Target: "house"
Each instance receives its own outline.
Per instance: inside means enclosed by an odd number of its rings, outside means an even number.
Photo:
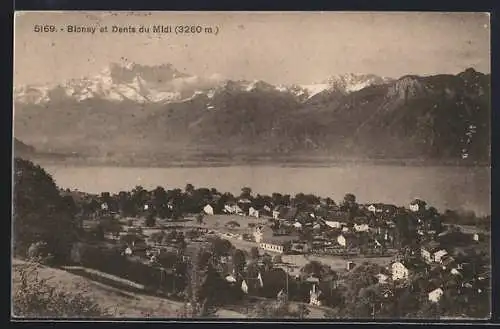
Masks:
[[[278,219],[280,218],[280,214],[285,211],[285,207],[281,205],[278,205],[273,209],[272,214],[273,219]]]
[[[439,263],[441,263],[443,257],[448,255],[448,253],[445,249],[441,249],[434,253],[434,262]]]
[[[226,204],[223,211],[228,214],[236,214],[240,215],[244,214],[243,210],[237,205],[235,204]]]
[[[419,199],[416,199],[410,203],[409,207],[410,211],[415,212],[417,212],[425,210],[426,206],[426,202]]]
[[[394,214],[398,208],[394,205],[381,203],[372,203],[371,205],[370,203],[366,209],[374,214],[379,215],[385,215],[383,216]]]
[[[243,198],[238,200],[237,204],[241,210],[242,213],[244,214],[248,214],[249,210],[249,209],[252,205],[252,201],[246,198]]]
[[[389,278],[390,277],[382,273],[380,273],[376,275],[377,280],[378,278],[378,283],[383,284],[387,283],[387,281]]]
[[[253,233],[253,236],[256,242],[259,243],[261,242],[263,238],[263,234],[262,229],[261,227],[257,227]]]
[[[347,222],[349,219],[349,213],[344,211],[338,211],[328,210],[324,215],[323,217],[325,221],[332,221]]]
[[[302,224],[299,222],[295,222],[293,225],[294,227],[298,229],[302,228]]]
[[[250,207],[248,212],[249,216],[259,218],[260,216],[260,211],[255,208],[252,206]]]
[[[367,210],[375,214],[375,213],[379,213],[382,212],[381,204],[370,204],[367,208]]]
[[[331,228],[336,228],[340,229],[342,227],[342,223],[338,221],[324,221],[325,225]]]
[[[283,242],[267,241],[263,242],[260,242],[259,247],[264,250],[277,253],[284,253],[286,250]]]
[[[480,241],[484,240],[484,235],[479,233],[474,233],[472,236],[473,241],[479,242]]]
[[[293,242],[292,241],[290,250],[297,253],[306,254],[307,254],[309,250],[309,247],[307,243],[303,242]]]
[[[443,288],[437,288],[428,293],[428,300],[434,303],[440,302],[439,301],[445,292],[441,289]]]
[[[337,241],[340,246],[346,247],[347,245],[347,241],[344,235],[340,235],[337,237]]]
[[[358,232],[365,232],[369,231],[369,227],[368,224],[354,224],[354,230]]]
[[[212,205],[208,204],[203,208],[204,213],[208,215],[214,215],[214,209]]]
[[[441,246],[436,241],[432,241],[421,247],[421,257],[428,263],[440,263],[443,257],[449,254],[448,253],[445,249],[439,247]]]
[[[391,266],[392,280],[395,281],[400,280],[404,280],[408,279],[410,272],[410,271],[407,264],[406,263],[401,261],[396,261],[398,262],[394,262]]]
[[[316,284],[313,284],[311,289],[310,292],[310,299],[309,304],[312,305],[317,306],[321,306],[321,301],[319,300],[320,294],[321,296],[321,291],[318,289]]]
[[[351,261],[347,261],[346,266],[347,271],[348,271],[352,270],[355,266],[355,263]]]
[[[456,266],[456,262],[454,258],[451,256],[447,254],[442,257],[440,262],[443,270],[445,270]]]

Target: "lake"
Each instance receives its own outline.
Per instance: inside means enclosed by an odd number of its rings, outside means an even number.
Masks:
[[[251,187],[254,193],[269,194],[276,192],[293,195],[300,192],[311,193],[324,197],[328,196],[337,201],[341,200],[346,193],[355,193],[359,202],[383,202],[406,206],[413,198],[421,198],[441,211],[448,209],[465,209],[472,210],[479,214],[490,214],[491,171],[489,167],[410,166],[378,165],[342,165],[330,167],[300,168],[273,166],[252,166],[169,168],[146,168],[91,166],[87,167],[41,164],[54,178],[58,186],[92,193],[109,192],[117,192],[121,190],[129,190],[138,184],[150,190],[160,185],[167,189],[179,188],[183,189],[188,182],[197,187],[214,187],[223,192],[238,194],[243,186]]]

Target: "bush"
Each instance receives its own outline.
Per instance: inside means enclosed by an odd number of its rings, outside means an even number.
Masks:
[[[27,254],[27,258],[31,260],[35,259],[44,258],[48,255],[48,246],[46,242],[44,241],[39,241],[35,243],[32,243],[28,249]]]
[[[40,279],[37,274],[38,266],[33,263],[17,267],[15,270],[20,278],[19,286],[13,288],[13,315],[19,317],[56,317],[60,318],[83,317],[98,317],[109,316],[108,312],[100,308],[96,302],[80,293],[76,294],[62,291],[48,284],[46,279]]]
[[[148,216],[145,221],[145,226],[148,227],[154,227],[156,224],[156,220],[153,215],[148,215]]]

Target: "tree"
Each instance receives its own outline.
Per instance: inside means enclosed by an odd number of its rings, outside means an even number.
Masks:
[[[184,190],[186,194],[191,195],[194,191],[195,189],[193,185],[189,183],[187,184],[186,185]]]
[[[229,241],[225,239],[217,238],[212,239],[211,248],[212,253],[216,256],[224,256],[229,255],[233,247],[230,241]]]
[[[252,247],[250,250],[250,257],[252,260],[256,260],[259,259],[259,249],[256,247]]]
[[[174,268],[177,264],[179,260],[177,254],[172,252],[163,252],[158,255],[157,261],[162,267],[167,268]]]
[[[149,213],[145,221],[145,226],[148,227],[154,227],[156,224],[156,220],[153,214],[151,213]]]
[[[312,275],[321,279],[327,275],[332,274],[334,273],[332,269],[327,265],[317,261],[312,260],[314,261],[311,261],[302,268],[301,271],[302,272],[309,275]]]
[[[344,197],[343,201],[341,205],[341,210],[346,211],[350,214],[349,215],[350,220],[352,220],[356,214],[359,208],[359,205],[357,204],[355,195],[351,193],[347,193]]]
[[[196,215],[196,220],[197,224],[201,225],[203,222],[203,215],[200,213]]]
[[[245,267],[246,261],[245,253],[240,249],[236,249],[233,253],[232,261],[235,272],[237,275],[243,273]]]
[[[70,246],[76,240],[79,225],[75,219],[72,207],[68,207],[67,200],[62,200],[58,189],[51,176],[40,167],[27,160],[15,158],[14,165],[13,217],[14,235],[14,253],[19,256],[24,257],[29,246],[34,242],[45,241],[48,248],[58,262],[69,257]]]
[[[163,219],[167,217],[168,213],[168,208],[167,204],[168,202],[167,193],[163,187],[159,186],[154,190],[153,191],[153,206],[158,216],[159,217]]]
[[[268,254],[267,253],[263,255],[262,260],[263,265],[265,269],[265,271],[269,271],[272,267],[273,266],[272,257]]]
[[[150,239],[152,242],[156,244],[160,244],[163,240],[166,234],[165,231],[158,231],[160,232],[155,232],[151,234]]]
[[[241,190],[241,192],[240,197],[243,198],[251,198],[252,189],[249,187],[243,187]]]

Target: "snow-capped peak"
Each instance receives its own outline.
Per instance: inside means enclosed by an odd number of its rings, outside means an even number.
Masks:
[[[280,92],[292,94],[300,101],[304,101],[322,92],[339,91],[345,94],[359,90],[371,85],[387,83],[391,79],[369,74],[351,74],[337,75],[319,83],[307,84],[273,85],[261,80],[229,80],[218,74],[213,74],[206,77],[200,77],[184,73],[177,70],[170,64],[164,64],[153,66],[143,65],[130,62],[126,63],[112,63],[93,75],[69,80],[56,84],[22,86],[14,89],[14,98],[17,103],[45,103],[63,100],[73,100],[79,102],[89,99],[101,99],[115,102],[119,102],[124,100],[143,103],[154,102],[154,103],[165,102],[185,101],[204,93],[209,99],[221,91],[238,91],[243,92],[266,91]]]
[[[347,74],[337,75],[329,78],[325,81],[329,86],[343,92],[348,93],[360,90],[369,86],[383,84],[391,81],[391,78],[383,77],[371,74],[363,74],[349,73]]]

